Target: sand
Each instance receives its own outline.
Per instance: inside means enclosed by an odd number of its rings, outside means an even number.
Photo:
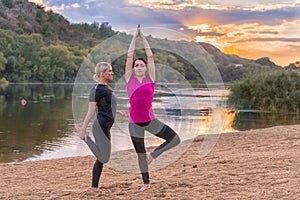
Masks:
[[[0,164],[0,199],[187,199],[288,199],[300,199],[300,124],[290,126],[279,126],[270,128],[222,134],[210,154],[203,158],[199,159],[199,150],[203,141],[193,142],[182,156],[175,162],[163,168],[150,173],[152,184],[150,189],[143,192],[137,191],[142,184],[140,174],[119,171],[106,165],[101,178],[100,185],[102,192],[93,194],[90,190],[91,170],[94,160],[94,156],[76,157],[38,161],[33,161],[8,164]]]

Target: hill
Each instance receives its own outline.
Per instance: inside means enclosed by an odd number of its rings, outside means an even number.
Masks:
[[[37,5],[33,3],[31,3],[25,0],[1,0],[0,2],[0,6],[1,10],[0,15],[1,28],[10,29],[17,31],[23,29],[24,29],[29,32],[33,32],[36,25],[36,18],[39,11]]]
[[[43,39],[46,44],[58,44],[79,45],[83,47],[91,47],[106,38],[116,34],[112,29],[107,22],[103,22],[101,25],[96,22],[92,24],[83,23],[81,24],[72,24],[61,15],[53,12],[54,11],[45,11],[43,6],[32,3],[27,0],[0,0],[0,29],[11,30],[18,34],[27,34],[38,33],[42,35]]]

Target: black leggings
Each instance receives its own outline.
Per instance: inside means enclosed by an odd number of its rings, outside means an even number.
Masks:
[[[100,122],[96,119],[93,124],[92,129],[93,134],[95,139],[95,143],[88,135],[87,140],[87,142],[86,142],[89,147],[94,155],[95,155],[97,159],[94,164],[92,174],[92,187],[98,187],[99,182],[103,167],[103,164],[108,162],[111,154],[110,132],[110,130],[111,126],[112,127],[113,122],[111,121],[104,121],[106,120],[100,121]]]
[[[138,160],[139,166],[143,179],[144,184],[149,184],[150,182],[148,168],[148,166],[146,158],[146,152],[144,140],[145,131],[147,131],[154,135],[155,135],[165,140],[166,141],[159,146],[152,152],[151,153],[152,158],[156,158],[164,152],[179,144],[180,140],[179,136],[175,133],[175,131],[165,124],[160,121],[156,119],[152,120],[153,121],[142,123],[129,123],[129,129],[133,145],[134,145],[135,150],[138,155]]]

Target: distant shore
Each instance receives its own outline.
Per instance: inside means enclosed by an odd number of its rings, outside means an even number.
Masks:
[[[219,140],[209,155],[201,159],[199,157],[199,150],[203,142],[202,140],[194,141],[180,158],[171,164],[161,169],[150,172],[152,186],[149,190],[142,192],[137,192],[142,183],[140,174],[120,171],[105,165],[99,186],[104,190],[100,193],[91,193],[89,188],[91,180],[91,171],[94,160],[93,156],[76,157],[48,160],[23,162],[10,164],[0,164],[0,199],[196,199],[295,199],[299,199],[300,195],[300,124],[290,126],[282,126],[231,133],[221,134]]]

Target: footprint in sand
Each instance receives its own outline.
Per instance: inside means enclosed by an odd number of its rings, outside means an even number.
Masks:
[[[299,140],[295,142],[292,146],[300,146],[300,140]]]

